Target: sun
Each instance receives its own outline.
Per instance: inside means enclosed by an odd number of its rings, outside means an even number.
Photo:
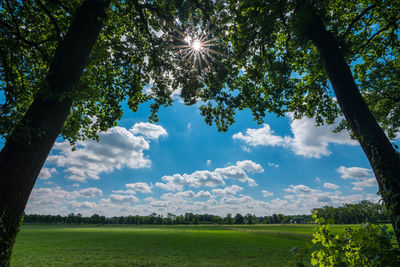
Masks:
[[[174,46],[179,49],[179,53],[182,57],[182,60],[194,63],[193,64],[193,68],[203,69],[204,67],[211,68],[210,61],[214,61],[215,57],[211,54],[219,54],[210,47],[214,47],[215,38],[210,38],[211,33],[207,33],[208,26],[205,30],[191,28],[185,31],[179,33],[180,37],[176,39],[184,44]]]
[[[202,49],[203,44],[198,40],[196,40],[191,44],[192,48],[196,51],[200,51],[198,50]]]

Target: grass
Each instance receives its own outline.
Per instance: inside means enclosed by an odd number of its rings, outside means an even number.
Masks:
[[[100,226],[42,225],[23,225],[15,245],[11,262],[12,266],[157,266],[286,266],[291,258],[290,251],[293,246],[304,247],[305,241],[310,239],[315,225],[266,225],[244,226],[209,226],[205,225],[193,226]],[[339,232],[346,227],[341,225],[332,225],[331,230]]]

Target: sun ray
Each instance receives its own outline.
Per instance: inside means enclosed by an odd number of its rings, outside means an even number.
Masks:
[[[211,63],[218,60],[216,55],[220,55],[222,54],[211,47],[217,47],[216,42],[217,38],[212,36],[213,35],[210,31],[210,25],[208,24],[202,29],[195,27],[189,28],[185,31],[177,34],[179,35],[172,38],[179,43],[174,46],[178,49],[179,58],[182,62],[186,61],[192,65],[193,69],[197,69],[198,72],[205,71],[209,71],[213,68]]]

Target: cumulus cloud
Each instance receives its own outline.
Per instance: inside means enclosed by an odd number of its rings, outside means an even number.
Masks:
[[[59,214],[61,213],[66,214],[70,213],[73,209],[72,204],[87,201],[86,199],[91,199],[102,196],[103,194],[102,190],[98,188],[92,187],[79,190],[69,191],[63,189],[59,186],[55,187],[42,187],[33,189],[28,202],[26,209],[27,213],[54,214]]]
[[[72,201],[71,204],[74,209],[80,209],[78,210],[85,209],[94,209],[97,205],[97,203],[96,202],[82,201],[84,202]]]
[[[92,187],[93,188],[87,188],[79,190],[71,191],[67,191],[58,186],[53,188],[33,188],[30,199],[37,201],[42,201],[47,202],[51,200],[75,199],[84,198],[92,198],[97,196],[101,196],[103,193],[101,189]]]
[[[280,146],[285,144],[285,140],[281,136],[275,135],[268,124],[264,124],[262,128],[254,129],[247,129],[245,135],[241,132],[237,133],[233,135],[233,139],[244,141],[247,144],[251,146]]]
[[[161,136],[167,136],[168,134],[166,130],[161,126],[150,123],[144,122],[138,122],[140,123],[135,123],[133,127],[129,130],[135,135],[141,135],[145,137],[147,139],[153,139],[153,140],[157,139]]]
[[[108,173],[121,168],[126,167],[134,169],[150,167],[151,161],[145,157],[144,151],[150,149],[150,143],[146,138],[154,139],[162,135],[167,132],[160,126],[146,123],[137,123],[131,130],[121,127],[114,127],[105,132],[99,133],[100,138],[99,142],[92,140],[81,141],[77,143],[77,149],[73,152],[67,141],[55,144],[52,155],[48,157],[47,163],[56,165],[56,166],[65,168],[64,172],[67,174],[68,179],[82,182],[88,179],[99,179],[100,173]],[[133,133],[144,135],[142,136],[137,136]]]
[[[115,190],[107,196],[103,197],[101,190],[93,188],[71,191],[67,191],[59,187],[34,189],[32,196],[29,200],[26,213],[55,214],[81,213],[86,216],[90,216],[95,213],[107,216],[114,216],[138,214],[147,215],[154,212],[166,215],[167,213],[182,214],[189,212],[201,214],[205,213],[225,216],[228,213],[255,214],[259,216],[276,213],[291,214],[309,214],[310,210],[327,205],[334,206],[339,206],[345,203],[356,203],[365,198],[377,202],[377,195],[357,193],[359,194],[344,195],[339,191],[328,190],[327,192],[305,185],[299,184],[290,186],[284,190],[285,194],[282,198],[277,198],[269,200],[259,200],[245,194],[238,194],[244,191],[242,187],[234,185],[219,189],[214,189],[210,192],[202,190],[201,191],[189,190],[165,193],[158,198],[154,196],[141,200],[135,195],[135,191],[129,189],[122,193],[116,192],[122,190]],[[271,193],[265,190],[261,191],[265,197],[270,197]]]
[[[377,187],[378,185],[376,178],[373,177],[360,181],[353,182],[351,183],[355,186],[352,189],[355,191],[361,191],[368,187]]]
[[[340,187],[338,185],[330,183],[325,183],[324,182],[323,187],[326,188],[334,190],[336,190]]]
[[[266,190],[262,190],[261,192],[262,192],[263,197],[269,197],[275,195],[273,193]]]
[[[165,182],[164,184],[157,182],[154,186],[159,187],[165,190],[172,190],[170,191],[182,190],[184,186],[195,187],[195,188],[207,186],[208,187],[213,187],[221,185],[225,185],[223,178],[217,173],[205,170],[203,171],[197,171],[191,174],[175,174],[171,176],[164,176],[160,179]]]
[[[231,185],[233,186],[228,186],[222,189],[213,189],[211,192],[216,196],[220,196],[235,195],[239,192],[243,190],[243,188],[239,186],[235,185]]]
[[[245,133],[240,132],[233,135],[233,139],[242,141],[249,145],[254,147],[261,146],[281,146],[292,150],[295,154],[307,157],[315,158],[319,158],[322,156],[327,156],[331,154],[331,152],[328,148],[329,144],[357,145],[358,143],[350,138],[348,132],[344,131],[335,134],[333,131],[337,125],[337,123],[330,125],[325,125],[317,127],[314,119],[305,117],[298,120],[293,120],[291,117],[291,131],[293,136],[277,136],[268,124],[264,124],[262,128],[254,129],[247,129]]]
[[[73,191],[72,194],[73,195],[77,194],[77,198],[79,197],[83,197],[92,198],[98,195],[100,196],[104,194],[103,193],[101,189],[95,188],[85,188],[87,189],[82,189],[77,191]]]
[[[292,185],[288,188],[284,189],[284,191],[291,193],[297,194],[301,193],[305,193],[307,194],[312,193],[316,190],[314,190],[307,186],[301,184],[299,185]]]
[[[374,187],[378,186],[377,182],[375,178],[371,169],[364,168],[358,167],[350,167],[340,166],[337,170],[337,171],[342,179],[352,179],[357,181],[352,182],[354,191],[361,191],[369,187]]]
[[[340,166],[337,170],[337,171],[343,179],[365,179],[370,178],[372,174],[372,170],[370,169],[358,167],[350,167]]]
[[[322,156],[327,156],[331,154],[331,152],[328,148],[329,144],[353,145],[352,146],[358,145],[357,141],[351,139],[349,133],[344,130],[339,133],[332,132],[337,127],[337,123],[331,125],[315,126],[315,120],[305,117],[298,120],[292,120],[291,125],[291,130],[293,134],[293,138],[288,138],[288,143],[295,154],[310,157],[319,158]]]
[[[264,172],[264,170],[261,165],[250,160],[246,160],[242,161],[237,161],[236,164],[237,167],[242,168],[242,169],[252,173],[260,173]]]
[[[119,203],[126,202],[138,202],[139,200],[136,196],[132,195],[125,195],[111,194],[108,199],[104,199],[102,200],[103,204],[105,202]]]
[[[185,198],[190,199],[196,197],[196,193],[191,190],[186,190],[188,191],[183,191],[175,193],[168,193],[164,194],[159,198],[166,200],[170,199]]]
[[[244,205],[244,204],[252,202],[254,200],[252,197],[244,195],[239,196],[241,197],[225,197],[221,198],[220,202],[223,204],[228,205]]]
[[[206,186],[207,187],[214,187],[221,186],[225,185],[225,179],[236,180],[240,182],[247,182],[249,186],[257,186],[257,184],[253,178],[248,177],[247,172],[254,173],[260,173],[265,170],[258,164],[249,160],[244,161],[239,161],[234,165],[229,166],[222,168],[217,168],[213,171],[203,170],[195,172],[191,174],[181,174],[167,175],[162,177],[161,180],[164,182],[156,182],[155,186],[162,189],[170,191],[178,191],[182,190],[184,186],[193,187],[197,188]]]
[[[39,175],[38,178],[44,180],[51,178],[53,173],[57,173],[57,170],[54,168],[47,168],[43,167],[41,170]]]
[[[343,195],[339,190],[331,191],[324,191],[317,189],[312,188],[308,186],[300,184],[301,185],[293,185],[283,190],[288,193],[284,198],[289,201],[288,202],[284,209],[288,211],[293,209],[293,212],[298,214],[300,211],[307,212],[307,213],[314,208],[322,207],[326,205],[333,206],[339,206],[345,203],[356,203],[362,200],[367,199],[375,200],[376,198],[372,197],[368,195],[359,194]]]
[[[152,192],[151,187],[153,186],[146,184],[148,183],[141,182],[137,182],[139,183],[134,183],[126,184],[126,187],[135,191],[138,191],[144,193],[150,193]]]
[[[122,194],[135,195],[136,193],[136,191],[128,189],[129,190],[112,190],[112,192],[118,194]]]

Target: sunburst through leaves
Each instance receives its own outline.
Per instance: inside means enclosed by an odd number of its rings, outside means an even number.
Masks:
[[[179,45],[175,46],[179,49],[179,53],[183,56],[182,60],[192,63],[193,68],[197,67],[201,69],[205,68],[212,69],[211,62],[217,60],[213,55],[220,53],[211,48],[214,44],[215,38],[210,38],[212,34],[206,33],[208,26],[206,30],[198,30],[190,29],[183,33],[180,33],[179,41],[185,44]]]

